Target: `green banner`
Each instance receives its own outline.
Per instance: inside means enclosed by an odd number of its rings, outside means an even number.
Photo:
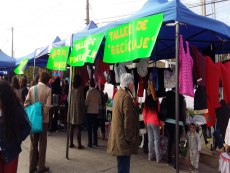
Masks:
[[[131,61],[138,58],[143,58],[150,57],[153,48],[163,21],[163,13],[134,20],[130,22],[116,27],[106,31],[106,38],[104,56],[103,61],[107,63],[117,63],[122,62]]]
[[[25,69],[26,69],[29,59],[30,58],[25,58],[27,59],[22,60],[15,70],[13,71],[17,74],[24,74]]]
[[[47,64],[47,69],[56,70],[66,70],[67,66],[67,60],[69,52],[69,46],[63,46],[65,47],[53,48],[51,49],[49,57]]]
[[[81,39],[77,40],[73,42],[73,47],[70,55],[68,60],[68,64],[72,66],[83,66],[85,62],[92,63],[94,63],[97,53],[103,38],[104,34],[105,33],[100,33],[98,34],[90,35]]]

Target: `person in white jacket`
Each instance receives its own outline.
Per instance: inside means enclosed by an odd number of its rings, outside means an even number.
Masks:
[[[198,173],[199,162],[201,147],[201,143],[199,134],[196,132],[197,124],[195,122],[191,121],[190,124],[190,131],[187,132],[187,133],[189,140],[190,156],[191,163],[193,167],[193,168],[190,169],[192,173]]]

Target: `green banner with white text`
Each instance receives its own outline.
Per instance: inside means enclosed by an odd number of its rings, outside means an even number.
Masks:
[[[131,61],[138,58],[143,58],[150,57],[163,21],[163,13],[154,15],[142,18],[136,19],[128,23],[116,27],[106,31],[106,40],[105,45],[104,56],[103,61],[107,63],[117,63],[122,62]]]
[[[85,62],[92,63],[94,63],[97,53],[101,43],[104,36],[104,33],[100,33],[98,34],[90,35],[81,39],[77,40],[73,42],[73,47],[70,55],[68,60],[68,64],[72,66],[83,66]]]
[[[65,47],[53,48],[51,49],[49,57],[47,64],[47,69],[56,70],[66,70],[67,66],[67,60],[69,52],[69,46],[63,46]]]
[[[21,62],[14,71],[16,74],[24,74],[24,72],[27,66],[29,59],[30,58],[27,58],[21,61]]]

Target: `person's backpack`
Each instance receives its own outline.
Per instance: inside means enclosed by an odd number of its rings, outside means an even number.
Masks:
[[[168,99],[164,98],[161,103],[160,106],[160,110],[157,115],[158,115],[158,119],[162,121],[165,121],[167,118],[168,111],[167,110],[167,100]]]

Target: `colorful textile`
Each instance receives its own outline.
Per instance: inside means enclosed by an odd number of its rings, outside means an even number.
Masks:
[[[81,87],[84,88],[85,88],[86,84],[87,85],[89,78],[88,72],[87,69],[87,65],[86,64],[83,66],[77,66],[75,69],[75,73],[79,75],[81,78]]]
[[[186,55],[183,46],[183,42],[182,35],[180,35],[180,40],[179,57],[179,94],[181,94],[189,96],[194,97],[193,80],[193,74],[192,76],[193,68],[193,60],[190,54],[189,45],[190,44],[186,41],[187,52]]]
[[[197,82],[198,85],[201,86],[206,86],[206,80],[205,76],[206,72],[206,56],[204,56],[201,52],[197,50],[197,46],[191,46],[192,52],[192,56],[194,63],[194,69],[195,75]]]
[[[207,82],[206,90],[208,101],[213,108],[217,108],[221,106],[219,102],[219,89],[220,77],[220,73],[219,66],[215,65],[211,59],[210,57],[206,56],[206,84]],[[210,109],[209,105],[208,108]]]

